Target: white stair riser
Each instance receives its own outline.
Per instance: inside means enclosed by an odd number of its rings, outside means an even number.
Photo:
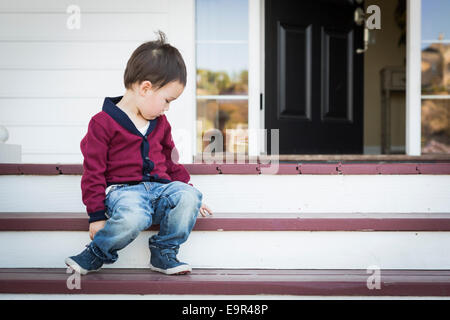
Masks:
[[[245,232],[195,231],[190,236],[187,242],[181,246],[179,256],[180,260],[188,262],[195,268],[244,268],[315,269],[365,269],[376,266],[382,269],[450,269],[450,256],[447,251],[450,246],[450,232],[297,232],[251,231]],[[64,259],[68,256],[79,254],[90,241],[87,232],[0,232],[0,268],[65,268]],[[127,247],[119,252],[118,262],[104,267],[121,268],[147,268],[150,254],[148,248],[148,239],[156,231],[144,231]]]
[[[371,213],[376,212],[401,213],[434,212],[450,212],[450,175],[192,175],[191,182],[204,194],[204,202],[215,212],[231,212],[288,213],[299,212],[312,213],[319,212],[335,213],[362,212]],[[40,176],[24,175],[22,176],[0,176],[0,212],[85,212],[85,207],[82,202],[80,184],[81,176],[62,175],[58,176]]]

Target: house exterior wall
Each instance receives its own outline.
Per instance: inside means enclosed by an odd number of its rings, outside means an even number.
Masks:
[[[174,140],[180,150],[180,162],[191,163],[195,131],[195,59],[194,0],[145,0],[122,1],[98,0],[94,1],[82,0],[76,2],[80,10],[80,29],[71,29],[67,26],[74,12],[67,10],[73,2],[49,0],[42,1],[24,0],[8,0],[0,2],[0,118],[0,124],[7,128],[9,135],[8,144],[22,145],[22,163],[81,163],[82,159],[79,144],[87,129],[87,125],[91,117],[100,111],[105,96],[118,96],[124,94],[123,73],[128,59],[134,49],[143,42],[154,39],[157,29],[165,32],[170,43],[179,49],[185,60],[188,71],[188,81],[184,92],[178,100],[173,102],[167,116],[172,125]]]
[[[81,12],[81,29],[67,29],[69,0],[20,1],[6,0],[0,3],[0,123],[9,131],[8,143],[22,146],[22,161],[26,163],[80,163],[83,159],[78,145],[86,131],[89,118],[100,110],[104,97],[124,94],[122,77],[126,62],[131,53],[140,43],[154,38],[154,31],[159,29],[165,32],[170,43],[178,48],[184,57],[188,70],[188,82],[185,90],[179,99],[173,103],[167,116],[172,125],[175,142],[180,152],[180,163],[191,163],[196,149],[197,123],[195,93],[196,72],[195,51],[195,0],[108,1],[104,0],[93,1],[81,0],[77,2]],[[395,26],[394,15],[396,1],[368,0],[365,5],[378,4],[381,9],[382,29],[372,31],[376,39],[365,54],[365,82],[364,141],[365,153],[380,153],[381,126],[380,111],[381,104],[379,70],[385,66],[404,65],[406,56],[406,48],[397,46],[400,30]],[[251,91],[249,95],[249,128],[264,128],[264,119],[259,107],[258,87],[263,89],[264,67],[264,57],[260,56],[250,67]],[[392,137],[392,143],[394,151],[405,151],[405,96],[396,93],[392,98]],[[253,29],[249,32],[253,50],[263,49],[264,11],[264,0],[250,0],[250,22]],[[263,145],[255,146],[256,140],[252,135],[250,140],[252,156],[265,149]],[[253,80],[259,75],[262,82],[257,84]],[[260,33],[254,32],[259,23]]]

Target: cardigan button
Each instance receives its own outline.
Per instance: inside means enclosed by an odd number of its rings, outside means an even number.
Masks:
[[[145,156],[145,160],[149,161],[150,159],[148,156],[146,158]]]

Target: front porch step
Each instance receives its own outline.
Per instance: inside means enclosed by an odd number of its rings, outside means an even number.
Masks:
[[[450,231],[450,213],[300,213],[277,213],[265,214],[264,213],[216,213],[211,216],[203,217],[199,216],[194,227],[194,231]],[[0,212],[0,231],[89,231],[88,217],[86,213],[78,212]],[[152,225],[147,231],[154,231],[159,229],[159,225]]]
[[[168,276],[148,270],[126,269],[103,269],[96,273],[89,274],[81,277],[78,283],[70,269],[0,269],[0,294],[105,294],[128,295],[132,294],[147,295],[162,294],[185,295],[263,295],[288,295],[311,296],[425,296],[446,297],[450,296],[450,270],[390,270],[382,269],[377,271],[359,270],[268,270],[246,269],[235,270],[217,269],[193,269],[192,274],[180,276]]]
[[[447,252],[450,245],[450,214],[378,214],[360,214],[358,218],[338,214],[304,215],[272,214],[269,218],[245,213],[241,214],[220,214],[206,218],[199,217],[189,240],[180,247],[179,259],[188,262],[195,268],[230,268],[234,269],[249,268],[302,269],[365,269],[371,266],[387,269],[450,269],[450,257]],[[0,256],[7,258],[0,260],[0,268],[63,268],[65,257],[80,253],[89,242],[87,217],[82,213],[0,213],[0,245]],[[158,227],[153,225],[149,230],[144,231],[128,246],[119,252],[119,258],[117,262],[104,268],[147,268],[150,257],[148,246],[148,238],[157,233]]]

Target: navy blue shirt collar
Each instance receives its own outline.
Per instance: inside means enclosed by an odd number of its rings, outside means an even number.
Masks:
[[[116,97],[106,97],[104,100],[102,111],[106,112],[109,115],[119,124],[124,128],[129,131],[129,132],[142,137],[141,133],[136,127],[126,113],[119,108],[116,104],[121,100],[123,96]],[[152,120],[151,120],[145,136],[148,136],[156,126],[158,121],[158,117]]]

